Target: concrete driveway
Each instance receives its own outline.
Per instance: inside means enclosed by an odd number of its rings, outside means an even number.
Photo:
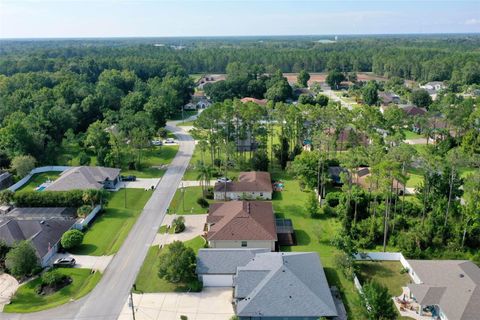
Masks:
[[[19,286],[18,282],[15,278],[5,273],[0,275],[0,311],[3,311],[4,306],[9,303],[11,298],[16,291]]]
[[[111,260],[112,260],[113,256],[97,256],[79,255],[75,255],[67,253],[61,254],[60,253],[55,255],[51,261],[52,263],[59,258],[72,257],[76,260],[75,268],[85,268],[95,270],[102,272],[106,269]]]
[[[201,181],[195,180],[183,180],[178,186],[178,188],[186,187],[190,187],[201,186]],[[210,186],[213,187],[217,181],[218,180],[210,180]]]
[[[148,189],[152,187],[152,186],[156,187],[160,181],[160,178],[138,178],[134,181],[122,182],[122,189],[124,184],[125,184],[126,188],[131,188]]]
[[[189,320],[229,320],[234,314],[233,308],[231,303],[232,297],[232,288],[205,288],[201,293],[165,293],[133,294],[133,304],[135,307],[135,315],[137,320],[179,320],[181,315],[187,316]],[[132,320],[132,312],[127,300],[118,320]]]
[[[176,240],[181,241],[186,241],[194,238],[204,233],[204,226],[206,222],[207,214],[200,214],[196,215],[182,215],[185,219],[185,224],[186,228],[182,233],[176,234],[157,234],[153,243],[153,245],[165,245],[171,243]],[[163,221],[163,225],[171,225],[175,215],[167,215]]]

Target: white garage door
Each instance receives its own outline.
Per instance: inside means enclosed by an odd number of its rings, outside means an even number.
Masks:
[[[203,286],[208,287],[232,287],[233,285],[233,275],[203,275],[202,278],[203,282]]]

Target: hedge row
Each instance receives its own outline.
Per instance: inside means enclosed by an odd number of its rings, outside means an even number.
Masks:
[[[70,191],[52,191],[30,192],[15,192],[13,200],[17,207],[79,207],[85,204],[83,198],[84,191],[80,190],[74,190]]]

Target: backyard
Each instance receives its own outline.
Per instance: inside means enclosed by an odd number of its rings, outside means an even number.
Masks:
[[[410,281],[411,279],[407,273],[400,273],[403,267],[399,261],[360,261],[356,263],[359,268],[357,275],[361,283],[363,284],[369,281],[373,280],[387,287],[391,296],[399,296],[402,292],[402,287],[406,286]]]
[[[63,274],[69,276],[73,281],[72,283],[52,294],[43,296],[36,293],[34,288],[41,282],[40,278],[35,279],[19,287],[10,304],[6,305],[4,308],[4,312],[11,313],[24,313],[35,312],[55,307],[80,298],[84,296],[91,291],[100,280],[102,275],[100,272],[92,273],[90,269],[70,268],[59,268],[58,271]]]
[[[157,246],[151,246],[139,272],[135,283],[136,287],[136,292],[141,293],[168,292],[185,292],[190,290],[190,287],[188,283],[172,283],[158,276],[159,258],[162,249]],[[187,247],[191,247],[197,254],[199,249],[204,247],[206,241],[200,235],[195,238],[184,242]]]
[[[29,181],[15,192],[19,192],[23,191],[28,192],[35,191],[35,189],[43,183],[49,180],[53,181],[58,178],[61,172],[55,171],[50,171],[42,173],[34,174]]]
[[[122,189],[122,190],[112,193],[103,213],[98,216],[94,221],[92,226],[87,229],[82,245],[72,251],[72,253],[77,254],[100,256],[113,254],[117,252],[133,226],[146,203],[154,191],[146,191],[142,189]]]

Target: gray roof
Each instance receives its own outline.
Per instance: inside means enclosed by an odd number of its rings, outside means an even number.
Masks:
[[[196,274],[236,274],[237,267],[246,265],[250,260],[254,258],[255,254],[269,252],[269,249],[236,248],[228,249],[216,249],[213,248],[209,249],[200,249],[197,258]]]
[[[421,282],[420,284],[409,284],[408,286],[417,301],[423,305],[439,305],[442,311],[448,319],[467,320],[477,320],[480,313],[480,268],[476,266],[473,262],[465,260],[408,260],[413,272],[417,275]]]
[[[35,249],[39,258],[41,258],[47,254],[50,248],[54,246],[60,239],[64,232],[70,229],[76,221],[75,219],[50,219],[46,220],[36,219],[26,219],[24,220],[11,218],[0,220],[0,239],[3,240],[10,246],[19,241],[28,240]]]
[[[317,253],[260,253],[244,267],[239,267],[235,280],[235,290],[234,295],[237,300],[237,315],[241,317],[306,317],[337,316],[336,308],[319,257]]]
[[[103,188],[103,182],[110,180],[114,180],[120,175],[120,169],[104,167],[94,167],[82,166],[80,167],[74,167],[63,172],[58,179],[48,186],[47,186],[45,190],[52,191],[61,191],[95,189],[99,189]]]
[[[14,217],[24,219],[41,219],[45,220],[49,218],[61,218],[70,219],[76,217],[76,209],[67,207],[19,207],[21,208],[16,208],[4,215],[8,217]]]

